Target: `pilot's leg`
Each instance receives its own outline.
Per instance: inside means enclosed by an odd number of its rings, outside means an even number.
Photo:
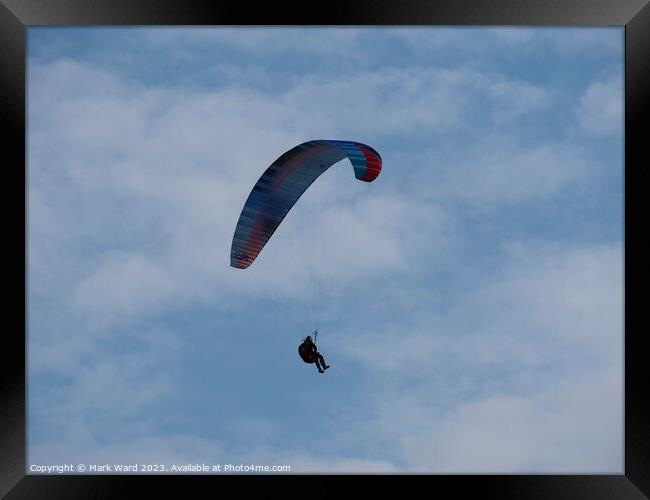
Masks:
[[[328,365],[327,366],[323,357],[319,352],[318,354],[318,359],[323,370],[325,370],[330,367]]]

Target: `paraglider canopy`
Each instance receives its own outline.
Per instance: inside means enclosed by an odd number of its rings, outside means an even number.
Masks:
[[[264,172],[251,191],[239,217],[232,242],[230,257],[230,265],[235,268],[244,269],[250,266],[255,260],[284,218],[301,196],[318,177],[334,164],[347,157],[353,166],[355,177],[362,181],[371,182],[381,173],[382,163],[379,153],[369,146],[357,142],[334,140],[313,140],[296,146],[282,155]]]

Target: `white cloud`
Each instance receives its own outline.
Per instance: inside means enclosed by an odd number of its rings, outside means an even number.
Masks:
[[[327,474],[382,473],[399,471],[394,464],[387,461],[363,458],[331,456],[327,458],[319,457],[300,451],[292,451],[263,448],[254,448],[243,453],[229,451],[217,440],[189,435],[176,435],[161,437],[144,433],[140,438],[127,440],[120,437],[112,442],[106,443],[96,439],[88,425],[76,421],[74,430],[68,423],[61,422],[62,426],[58,427],[59,432],[31,447],[28,460],[30,464],[44,464],[69,463],[72,459],[75,463],[96,464],[157,464],[167,466],[167,473],[174,473],[169,470],[172,466],[195,465],[221,466],[221,472],[213,474],[224,474],[224,465],[286,466],[290,467],[289,474],[304,473]],[[62,439],[61,432],[70,434],[67,439]],[[272,472],[271,474],[282,474],[285,472]]]
[[[296,455],[280,455],[281,462],[291,466],[291,472],[302,473],[321,474],[325,473],[338,474],[345,474],[376,473],[381,474],[395,472],[399,472],[399,469],[393,464],[388,461],[368,459],[364,458],[348,458],[334,457],[329,459],[298,454]],[[278,463],[277,457],[273,462]]]
[[[161,310],[169,306],[168,302],[175,294],[173,278],[161,267],[142,255],[119,252],[107,256],[95,271],[88,277],[78,284],[74,292],[72,308],[94,316],[97,321],[108,320],[108,318],[101,318],[103,314],[122,316],[131,314],[144,308],[150,311]]]
[[[540,200],[554,196],[583,179],[590,172],[589,167],[597,167],[579,147],[557,143],[547,143],[525,148],[510,137],[489,134],[475,142],[468,151],[458,152],[451,160],[447,158],[441,162],[432,151],[424,154],[416,160],[422,164],[435,163],[437,168],[429,174],[432,181],[429,196],[442,200],[461,201],[477,207],[488,208]]]
[[[623,134],[624,121],[622,81],[618,79],[611,79],[606,81],[599,81],[591,83],[580,100],[576,110],[579,122],[582,128],[586,133],[599,137]]]
[[[125,439],[121,433],[110,442],[104,442],[95,435],[93,426],[83,422],[74,422],[74,430],[69,422],[61,422],[57,432],[50,434],[46,439],[30,447],[29,460],[30,464],[44,464],[69,463],[72,459],[75,463],[94,464],[138,464],[138,470],[142,464],[163,464],[167,466],[176,465],[223,463],[224,457],[223,449],[218,442],[190,435],[170,435],[163,438],[157,435],[148,435],[145,429],[140,429],[140,437]]]
[[[605,372],[592,372],[587,376],[563,380],[551,389],[533,397],[494,395],[476,402],[462,404],[426,430],[404,438],[404,453],[413,470],[425,472],[482,473],[599,473],[620,474],[623,470],[623,407],[622,394],[623,380],[621,370]]]
[[[419,297],[425,303],[412,308],[417,314],[406,322],[385,326],[376,331],[342,332],[333,343],[343,354],[363,364],[372,375],[371,399],[375,417],[353,431],[359,440],[370,433],[403,459],[405,469],[432,472],[620,472],[622,466],[623,314],[622,249],[616,246],[567,247],[540,243],[535,247],[512,243],[505,248],[511,260],[504,270],[471,280],[448,311],[439,312],[436,297]],[[386,309],[394,308],[386,292]],[[396,309],[390,316],[404,318]]]
[[[455,295],[454,307],[439,313],[435,296],[412,294],[407,297],[424,302],[414,307],[421,315],[410,317],[409,323],[396,325],[386,324],[381,331],[359,332],[346,338],[341,344],[350,355],[367,362],[369,369],[390,370],[435,368],[433,361],[442,357],[464,364],[501,363],[511,366],[528,366],[563,358],[564,352],[549,352],[553,349],[564,349],[605,360],[607,365],[617,365],[622,355],[623,309],[622,250],[619,246],[598,245],[574,248],[564,248],[539,242],[539,248],[513,243],[505,247],[511,258],[504,269],[494,271],[484,276],[466,275],[467,283],[460,295]],[[387,289],[381,299],[388,300],[389,295],[403,292],[397,289]]]

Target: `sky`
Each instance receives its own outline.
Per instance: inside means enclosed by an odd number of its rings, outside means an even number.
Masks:
[[[623,473],[623,28],[28,28],[28,464],[96,463],[291,465],[291,473]],[[263,171],[286,150],[312,139],[352,140],[370,145],[382,155],[383,171],[373,183],[356,182],[347,159],[334,166],[303,196],[249,270],[229,267],[231,237],[246,197]],[[312,327],[304,313],[319,310],[318,348],[332,367],[323,375],[297,357],[297,345]],[[310,291],[324,290],[315,304]]]

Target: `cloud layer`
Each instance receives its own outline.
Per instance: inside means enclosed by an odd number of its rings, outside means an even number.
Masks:
[[[115,32],[30,30],[28,164],[30,461],[268,461],[293,463],[295,472],[619,472],[622,468],[622,134],[621,37],[613,30],[283,30],[115,30]],[[283,152],[301,142],[320,138],[351,139],[371,144],[381,152],[385,169],[373,184],[355,182],[348,164],[335,165],[299,202],[251,268],[244,272],[228,267],[231,237],[244,200],[262,171]],[[322,342],[336,362],[325,378],[313,380],[296,360],[294,343],[317,317],[326,325]],[[294,431],[305,422],[314,422],[317,437],[305,443]],[[317,294],[327,295],[327,307],[312,307]]]

